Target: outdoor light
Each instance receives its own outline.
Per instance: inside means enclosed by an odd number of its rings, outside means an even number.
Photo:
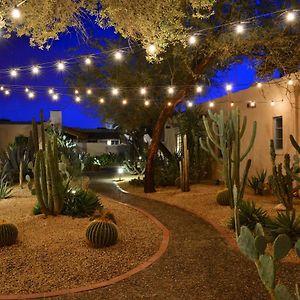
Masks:
[[[260,88],[262,88],[262,83],[257,83],[257,87]]]
[[[18,76],[18,71],[16,69],[12,69],[10,72],[10,76],[15,78],[16,77]]]
[[[196,36],[192,35],[193,36],[190,36],[188,41],[190,45],[195,45],[197,43],[197,39]]]
[[[168,102],[167,105],[170,106],[173,104],[170,102]]]
[[[1,91],[4,91],[4,87],[2,85],[0,88]]]
[[[86,95],[91,95],[92,94],[92,90],[91,89],[87,89],[86,93],[88,94]]]
[[[196,91],[197,93],[201,93],[203,91],[203,87],[201,86],[196,86]]]
[[[271,106],[275,106],[275,102],[272,100],[270,104]]]
[[[232,84],[226,84],[225,88],[227,92],[228,92],[232,91]]]
[[[5,90],[4,93],[6,95],[10,95],[10,90]]]
[[[35,93],[31,91],[28,93],[28,97],[31,99],[33,99],[35,97]]]
[[[39,74],[40,70],[39,66],[33,66],[32,69],[32,73],[35,75]]]
[[[119,90],[117,88],[113,88],[112,91],[112,95],[114,95],[115,96],[119,94]]]
[[[48,94],[50,95],[54,94],[54,90],[55,89],[51,88],[49,89],[48,90]]]
[[[124,57],[123,56],[121,51],[116,51],[114,54],[114,58],[117,60],[120,60]]]
[[[286,20],[287,22],[291,22],[295,21],[296,17],[296,16],[295,12],[291,11],[292,12],[288,12],[286,15]]]
[[[210,102],[209,105],[210,109],[211,108],[215,106],[213,102]]]
[[[255,108],[256,106],[256,105],[255,101],[251,101],[247,103],[247,107],[250,108]]]
[[[139,156],[138,159],[141,160],[142,160],[142,156]]]
[[[150,46],[149,44],[148,51],[150,54],[154,54],[156,51],[156,46],[153,44],[151,44]]]
[[[86,59],[85,57],[85,64],[87,65],[91,65],[92,63],[92,62],[91,58],[87,57]]]
[[[59,99],[59,95],[58,94],[54,94],[52,97],[53,100],[56,101]]]
[[[21,12],[19,8],[14,8],[11,12],[11,16],[12,18],[18,20],[16,19],[20,19],[21,15]]]
[[[25,93],[28,93],[29,92],[29,88],[26,87],[25,89]]]
[[[231,102],[230,105],[232,107],[234,107],[234,102]]]
[[[146,95],[147,91],[146,88],[141,88],[140,91],[141,95]]]
[[[119,180],[121,180],[121,176],[124,172],[124,171],[123,167],[120,167],[118,168]]]
[[[78,96],[75,97],[75,102],[79,103],[80,101],[81,103],[81,98]]]
[[[169,95],[174,94],[174,88],[173,87],[169,87],[168,90],[168,94],[171,94]]]
[[[192,107],[193,106],[193,102],[189,101],[188,100],[187,105],[188,107]]]
[[[241,34],[245,32],[244,31],[245,29],[243,24],[239,24],[235,27],[237,28],[235,29],[237,34]]]
[[[291,80],[288,80],[288,85],[292,86],[294,84],[293,80],[289,79]]]
[[[104,98],[100,98],[99,101],[99,103],[103,104],[105,102]]]
[[[63,62],[59,62],[58,61],[57,66],[58,71],[64,71],[65,69],[65,63]]]
[[[75,95],[78,95],[79,93],[80,92],[76,89],[74,92]]]
[[[150,105],[150,101],[148,100],[147,100],[144,102],[145,106],[149,106]]]
[[[126,105],[128,103],[126,99],[123,99],[122,102],[123,105]]]

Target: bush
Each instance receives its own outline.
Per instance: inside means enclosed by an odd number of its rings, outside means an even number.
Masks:
[[[176,180],[179,176],[179,159],[176,154],[169,158],[158,157],[155,162],[155,172],[154,177],[156,186],[174,186]]]
[[[139,178],[135,178],[129,181],[130,186],[131,185],[136,186],[144,186],[144,180]]]
[[[218,204],[222,206],[229,206],[230,204],[230,199],[229,190],[227,189],[226,189],[219,191],[217,194],[217,195],[216,199]]]
[[[80,188],[72,188],[67,190],[65,197],[63,212],[62,213],[66,215],[81,217],[91,216],[97,209],[102,209],[103,205],[102,204],[95,193],[89,190],[84,190]]]
[[[294,208],[291,212],[285,211],[287,212],[279,212],[278,211],[277,216],[274,220],[270,220],[267,224],[267,228],[270,234],[273,238],[274,239],[280,234],[285,234],[289,236],[293,243],[295,243],[300,236],[300,216],[296,216],[295,210]]]
[[[269,219],[267,213],[267,212],[260,207],[257,208],[254,203],[255,202],[241,201],[238,208],[239,212],[240,225],[243,226],[247,226],[250,230],[254,230],[255,227],[257,223],[260,223],[264,228],[269,221]],[[231,217],[228,226],[230,229],[235,230],[235,222],[234,217]]]
[[[263,194],[265,190],[265,181],[267,173],[266,169],[265,171],[264,169],[261,173],[257,173],[257,176],[252,176],[251,179],[248,180],[248,182],[250,186],[254,191],[255,195],[263,195]]]

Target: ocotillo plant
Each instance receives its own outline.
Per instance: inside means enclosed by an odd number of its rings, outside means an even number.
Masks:
[[[241,153],[241,141],[247,128],[247,117],[243,118],[242,127],[240,121],[240,112],[238,108],[232,110],[226,118],[222,110],[218,113],[214,113],[208,111],[209,118],[212,122],[209,122],[208,118],[204,116],[203,120],[207,135],[206,141],[200,140],[201,147],[206,151],[210,153],[214,159],[222,163],[223,163],[223,172],[225,184],[228,189],[232,208],[234,207],[233,198],[233,186],[236,185],[237,191],[237,200],[238,204],[243,197],[244,190],[249,170],[252,161],[248,159],[242,179],[240,176],[240,163],[246,158],[253,146],[256,134],[256,122],[253,123],[252,133],[249,144],[244,153]],[[217,156],[220,151],[221,157]]]
[[[63,208],[64,202],[64,190],[61,176],[59,170],[58,156],[57,145],[57,140],[55,136],[53,136],[52,140],[48,140],[47,146],[45,151],[41,150],[37,152],[34,169],[35,186],[37,198],[39,203],[41,207],[42,212],[47,215],[56,215],[60,214]]]

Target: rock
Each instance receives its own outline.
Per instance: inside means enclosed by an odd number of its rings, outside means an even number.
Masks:
[[[281,203],[279,204],[274,207],[276,211],[286,211],[286,207]]]

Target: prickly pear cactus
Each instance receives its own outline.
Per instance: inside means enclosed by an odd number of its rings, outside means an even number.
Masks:
[[[113,245],[117,242],[118,236],[118,232],[117,228],[115,224],[106,220],[93,220],[88,226],[86,232],[86,236],[89,241],[92,245],[92,246],[96,248],[109,246]]]
[[[16,226],[14,224],[8,223],[4,221],[1,221],[0,226],[0,247],[5,246],[9,246],[15,243],[16,243],[17,238],[18,234],[18,230]]]

